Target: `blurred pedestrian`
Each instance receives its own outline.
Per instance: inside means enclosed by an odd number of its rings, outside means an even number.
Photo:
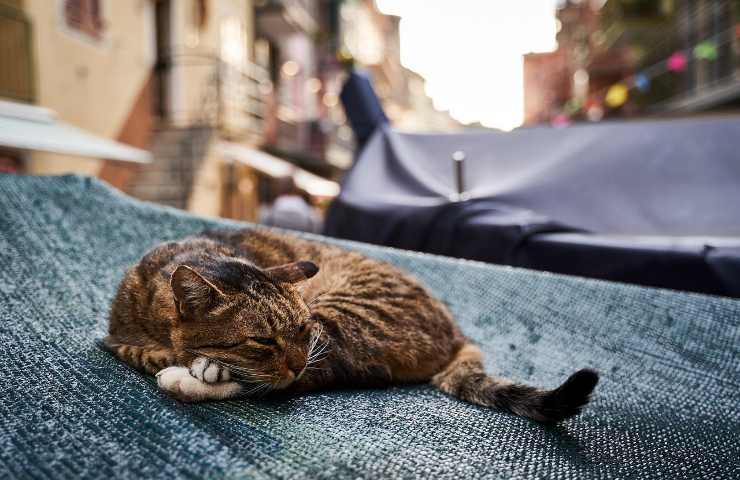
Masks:
[[[318,211],[308,203],[296,185],[292,175],[276,179],[276,194],[275,199],[271,205],[263,207],[260,212],[260,224],[300,231],[320,233],[322,225],[322,219]]]

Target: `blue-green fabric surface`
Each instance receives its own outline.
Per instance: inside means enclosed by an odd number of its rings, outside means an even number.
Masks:
[[[551,428],[510,415],[465,404],[426,386],[401,386],[383,390],[350,390],[318,393],[285,400],[236,401],[184,406],[157,391],[154,380],[132,370],[98,349],[95,342],[105,334],[108,305],[125,268],[158,242],[179,238],[207,227],[235,224],[201,219],[129,199],[95,180],[77,177],[21,177],[0,175],[0,477],[21,478],[474,478],[708,478],[739,478],[740,470],[740,301],[621,285],[430,256],[350,243],[343,244],[411,271],[450,306],[464,332],[482,346],[490,372],[545,386],[554,386],[577,368],[592,367],[603,373],[592,405],[580,416]]]

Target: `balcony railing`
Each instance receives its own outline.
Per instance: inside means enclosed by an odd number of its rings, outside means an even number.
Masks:
[[[275,37],[289,33],[299,31],[313,35],[319,30],[319,19],[317,14],[318,2],[314,0],[257,0],[255,4],[256,9],[257,23],[261,32],[268,37]]]
[[[264,121],[267,114],[267,100],[272,90],[269,74],[263,67],[247,62],[238,66],[224,61],[212,54],[183,53],[171,55],[159,61],[156,68],[155,95],[155,109],[160,118],[167,123],[176,126],[210,126],[218,129],[224,138],[236,140],[251,140],[260,144],[264,131]]]

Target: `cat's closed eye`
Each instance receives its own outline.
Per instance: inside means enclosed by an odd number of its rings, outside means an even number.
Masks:
[[[207,344],[199,345],[195,348],[202,349],[230,349],[235,348],[240,346],[244,343],[240,341],[238,342],[229,343],[223,344]]]
[[[265,346],[272,346],[276,344],[275,339],[270,337],[251,337],[248,339],[258,344]]]

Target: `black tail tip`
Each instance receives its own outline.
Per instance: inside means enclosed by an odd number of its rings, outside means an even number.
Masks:
[[[548,394],[545,400],[545,407],[549,422],[557,422],[574,416],[581,412],[582,408],[589,402],[591,393],[592,393],[599,381],[599,373],[592,369],[583,369],[574,373],[559,387]]]
[[[588,396],[595,388],[599,380],[599,376],[598,372],[592,369],[581,369],[572,374],[563,385],[563,387],[567,386],[574,394],[578,393],[583,396]]]

